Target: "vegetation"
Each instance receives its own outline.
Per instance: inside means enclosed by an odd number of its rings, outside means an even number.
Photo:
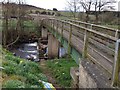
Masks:
[[[58,83],[63,87],[70,87],[71,85],[71,79],[72,79],[70,75],[70,67],[72,67],[77,66],[74,60],[72,58],[69,60],[63,59],[59,59],[51,60],[47,61],[46,64],[47,68],[51,71],[52,75],[56,78],[57,82]]]
[[[43,74],[42,73],[41,68],[40,70],[39,64],[35,63],[36,62],[29,61],[22,59],[21,59],[18,57],[13,56],[13,54],[4,49],[3,50],[0,48],[1,49],[0,52],[2,53],[3,57],[4,58],[0,60],[1,62],[2,60],[2,66],[4,69],[2,71],[2,87],[5,88],[43,88],[43,87],[42,83],[39,83],[38,80],[48,81],[47,80],[47,79],[45,75]]]

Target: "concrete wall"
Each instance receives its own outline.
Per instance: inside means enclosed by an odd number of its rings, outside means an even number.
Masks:
[[[48,32],[46,28],[42,28],[42,38],[48,39],[47,38],[48,34],[47,36]]]
[[[58,57],[59,53],[59,43],[57,39],[51,34],[48,34],[48,58],[53,58]]]
[[[79,88],[97,88],[97,85],[95,81],[94,80],[84,68],[81,64],[79,68]]]

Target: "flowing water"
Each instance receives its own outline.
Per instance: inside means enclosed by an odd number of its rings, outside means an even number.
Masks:
[[[15,55],[25,59],[36,61],[40,61],[40,60],[39,57],[40,59],[39,54],[42,52],[39,52],[38,48],[39,50],[38,43],[36,42],[32,42],[34,43],[26,43],[20,44],[16,49],[15,47],[12,51]],[[64,47],[60,47],[59,50],[59,57],[62,57],[66,55],[66,51]],[[45,52],[47,55],[48,51],[48,47],[47,49],[46,47],[47,50],[44,50],[47,52]]]

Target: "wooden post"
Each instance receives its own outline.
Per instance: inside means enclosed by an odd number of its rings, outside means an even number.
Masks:
[[[85,31],[84,40],[83,52],[83,56],[82,54],[83,58],[85,58],[87,57],[87,51],[89,39],[89,33],[86,29]]]
[[[52,20],[52,33],[54,33],[54,20]]]
[[[58,25],[59,21],[57,19],[57,28],[56,28],[58,33],[59,30],[58,29],[59,26]]]
[[[118,38],[118,32],[119,30],[117,28],[115,35],[116,38]]]
[[[55,34],[57,38],[58,32],[58,20],[56,20],[57,25],[56,28],[56,34]]]
[[[52,29],[52,20],[50,18],[51,25],[50,25]]]
[[[61,33],[61,42],[62,44],[63,34],[64,26],[64,22],[62,22],[62,26]]]
[[[52,20],[53,22],[53,30],[54,28],[54,20]]]
[[[113,71],[112,80],[112,84],[113,86],[117,86],[120,85],[120,76],[119,78],[120,70],[120,38],[118,41],[117,39],[115,50],[115,57]]]
[[[52,21],[51,19],[50,22],[51,25],[49,26],[52,26]]]
[[[70,29],[69,33],[68,46],[68,55],[70,55],[71,51],[71,46],[70,48],[71,43],[72,31],[72,25],[70,23]]]

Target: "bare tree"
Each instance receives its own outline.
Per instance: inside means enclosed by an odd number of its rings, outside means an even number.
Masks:
[[[68,5],[68,8],[72,14],[75,19],[76,17],[76,13],[79,9],[80,5],[79,4],[79,0],[69,0],[71,1],[67,1]]]
[[[114,6],[112,4],[117,2],[114,0],[94,0],[93,3],[95,10],[96,22],[98,22],[98,19],[100,18],[98,18],[101,11],[105,9],[109,9],[108,8],[112,10],[114,10]]]
[[[3,15],[4,19],[3,22],[4,20],[3,24],[3,28],[5,29],[2,30],[3,34],[3,38],[2,42],[3,40],[3,45],[4,47],[8,47],[15,43],[19,38],[22,31],[21,32],[23,25],[23,19],[25,15],[26,11],[25,13],[25,8],[23,6],[23,1],[21,0],[16,1],[16,0],[13,2],[12,0],[12,2],[9,0],[5,0],[2,2],[3,6]],[[17,23],[15,31],[16,32],[12,32],[13,30],[10,32],[10,30],[8,30],[10,26],[10,23],[12,19],[11,18],[13,14],[16,18],[17,17],[16,19]],[[8,41],[7,39],[8,37],[7,36],[8,32],[11,33],[11,38],[10,37]],[[16,35],[14,36],[12,36],[14,34],[12,33],[16,33]],[[16,9],[15,7],[16,5]]]
[[[88,22],[89,20],[89,16],[92,5],[92,2],[94,1],[90,0],[82,0],[78,3],[80,3],[86,12],[86,20],[84,21]]]
[[[6,42],[7,42],[6,38],[7,38],[8,24],[9,12],[8,8],[9,10],[9,0],[7,0],[6,4],[4,0],[2,3],[3,11],[3,18],[4,16],[3,25],[3,31],[2,29],[3,38],[2,43],[3,41],[3,46],[6,46]]]

